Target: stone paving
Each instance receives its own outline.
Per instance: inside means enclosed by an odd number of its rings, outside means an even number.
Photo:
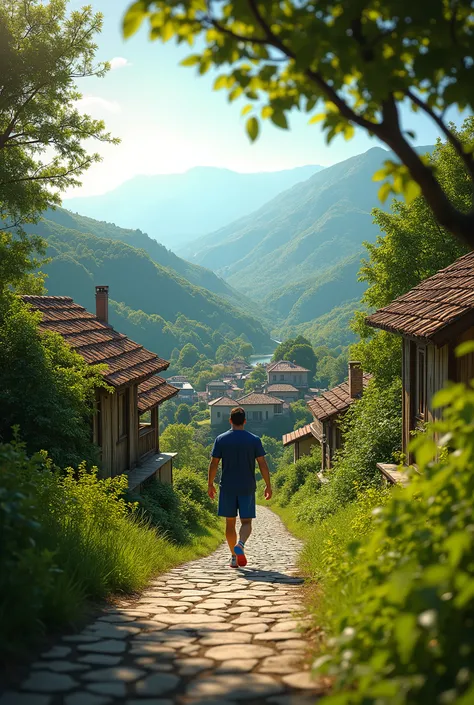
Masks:
[[[296,576],[295,561],[301,543],[288,533],[278,517],[267,508],[259,507],[253,534],[247,545],[248,567],[236,570],[228,567],[229,553],[225,544],[209,557],[197,560],[172,570],[153,581],[137,600],[124,600],[117,606],[108,608],[79,634],[65,636],[34,664],[18,692],[8,692],[0,696],[0,705],[186,705],[230,705],[244,702],[248,705],[309,705],[316,702],[321,691],[309,676],[308,644],[304,637],[304,618],[299,618],[301,579]]]

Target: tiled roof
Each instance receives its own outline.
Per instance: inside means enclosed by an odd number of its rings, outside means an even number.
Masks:
[[[226,396],[222,396],[208,403],[208,406],[219,406],[234,407],[238,406],[238,404],[235,400],[230,398]]]
[[[88,364],[107,364],[107,369],[103,376],[110,385],[117,387],[145,379],[168,368],[169,363],[118,332],[76,303],[70,297],[50,296],[23,296],[22,299],[42,314],[40,329],[57,332],[63,337],[67,344],[83,357]]]
[[[282,404],[282,400],[267,394],[262,393],[252,392],[237,400],[237,404],[241,406],[252,405],[265,405]]]
[[[138,409],[141,414],[157,405],[175,396],[180,390],[172,385],[168,384],[166,380],[156,375],[139,384],[138,389]]]
[[[468,313],[472,313],[474,308],[474,252],[470,252],[422,282],[417,286],[367,318],[367,323],[374,327],[435,342],[440,341],[447,328]]]
[[[290,384],[286,384],[282,383],[283,384],[271,384],[267,386],[267,392],[294,392],[299,393],[297,388]]]
[[[282,438],[283,446],[289,445],[304,438],[314,437],[311,429],[311,424],[308,424],[301,428],[284,435]]]
[[[334,415],[347,410],[354,400],[350,395],[349,390],[349,383],[346,381],[308,402],[307,404],[316,419],[322,421]],[[363,373],[363,386],[366,387],[373,376],[368,373]]]
[[[270,363],[267,367],[267,372],[309,372],[309,370],[292,362],[288,361],[278,361],[274,363]]]

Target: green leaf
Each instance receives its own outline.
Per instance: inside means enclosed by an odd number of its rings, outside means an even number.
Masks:
[[[348,124],[344,127],[344,131],[343,133],[345,141],[349,141],[354,136],[355,130],[353,126],[354,125]]]
[[[261,111],[261,115],[262,119],[266,119],[270,117],[273,113],[273,108],[270,106],[264,106]]]
[[[217,77],[217,78],[214,83],[213,88],[215,90],[219,90],[228,86],[228,77],[225,75],[224,75]]]
[[[383,203],[385,202],[392,191],[392,186],[389,182],[385,182],[379,189],[378,192],[378,196],[379,200]]]
[[[372,179],[375,182],[379,181],[383,181],[387,176],[387,171],[385,167],[382,167],[382,168],[378,170],[373,174]]]
[[[122,29],[124,38],[128,38],[138,31],[145,17],[147,10],[147,2],[144,0],[140,0],[132,4],[127,11],[124,16],[122,24]]]
[[[181,66],[193,66],[199,63],[201,59],[200,55],[191,55],[182,60],[180,63]]]
[[[252,110],[252,105],[250,104],[248,104],[244,106],[241,111],[241,115],[243,116],[247,114]]]
[[[309,120],[308,124],[314,124],[323,120],[326,118],[326,113],[319,113],[314,116]]]
[[[282,129],[288,129],[288,125],[286,117],[284,113],[283,112],[279,112],[273,111],[272,115],[270,117],[271,120],[274,124]]]
[[[175,32],[175,26],[173,22],[169,21],[167,21],[163,26],[161,33],[162,39],[165,44],[168,41],[174,36]]]
[[[455,352],[455,357],[461,357],[470,353],[474,353],[474,340],[470,340],[462,343],[456,347]]]
[[[256,117],[250,117],[247,121],[246,126],[246,130],[252,143],[257,139],[259,131],[259,123]]]
[[[409,204],[415,200],[421,193],[421,189],[418,183],[414,180],[410,178],[409,180],[404,183],[403,191],[407,204]]]
[[[418,638],[420,632],[417,626],[416,616],[412,613],[403,613],[396,617],[394,627],[394,632],[398,650],[401,659],[403,663],[408,663],[412,655],[414,647]],[[382,695],[384,693],[378,693],[378,695]]]

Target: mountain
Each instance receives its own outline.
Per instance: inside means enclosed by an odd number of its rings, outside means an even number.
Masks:
[[[61,208],[46,211],[43,222],[49,224],[35,226],[35,231],[46,237],[51,228],[51,222],[68,229],[126,243],[136,248],[144,250],[155,263],[171,269],[186,279],[191,283],[205,288],[212,292],[225,297],[236,304],[249,307],[249,300],[208,269],[191,263],[179,257],[170,250],[140,230],[121,228],[111,223],[96,220],[88,217],[73,213]]]
[[[57,218],[53,220],[46,217],[36,225],[29,226],[29,230],[42,236],[48,243],[47,255],[52,261],[42,268],[48,276],[46,284],[49,295],[68,295],[91,311],[95,311],[94,284],[108,284],[110,288],[110,322],[140,343],[164,356],[169,356],[174,348],[191,342],[204,354],[211,356],[225,337],[235,338],[243,335],[259,350],[272,349],[272,344],[268,334],[260,322],[233,305],[224,297],[192,283],[171,268],[155,262],[143,248],[135,247],[123,241],[90,234],[93,225],[98,232],[114,232],[103,223],[88,223],[60,209],[44,215]],[[89,232],[75,228],[66,227],[64,223],[87,227]],[[191,266],[191,272],[200,271]]]
[[[64,199],[63,207],[100,220],[112,221],[123,227],[138,227],[160,242],[175,250],[184,243],[219,228],[257,209],[278,194],[322,169],[322,167],[310,165],[276,172],[238,173],[230,170],[210,167],[196,167],[184,173],[134,177],[110,192],[98,196]]]
[[[275,334],[309,323],[331,311],[359,299],[365,288],[356,278],[365,241],[374,241],[379,230],[372,220],[371,211],[375,206],[382,207],[377,194],[380,184],[373,182],[372,176],[392,153],[377,147],[327,168],[281,194],[252,214],[191,243],[183,252],[191,261],[212,269],[232,286],[275,312],[277,319]],[[428,152],[432,147],[420,147],[419,152]]]

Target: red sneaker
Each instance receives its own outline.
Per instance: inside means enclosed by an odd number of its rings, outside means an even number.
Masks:
[[[247,564],[247,559],[245,553],[243,544],[240,541],[234,548],[235,556],[236,554],[237,563],[239,567],[245,567]]]

